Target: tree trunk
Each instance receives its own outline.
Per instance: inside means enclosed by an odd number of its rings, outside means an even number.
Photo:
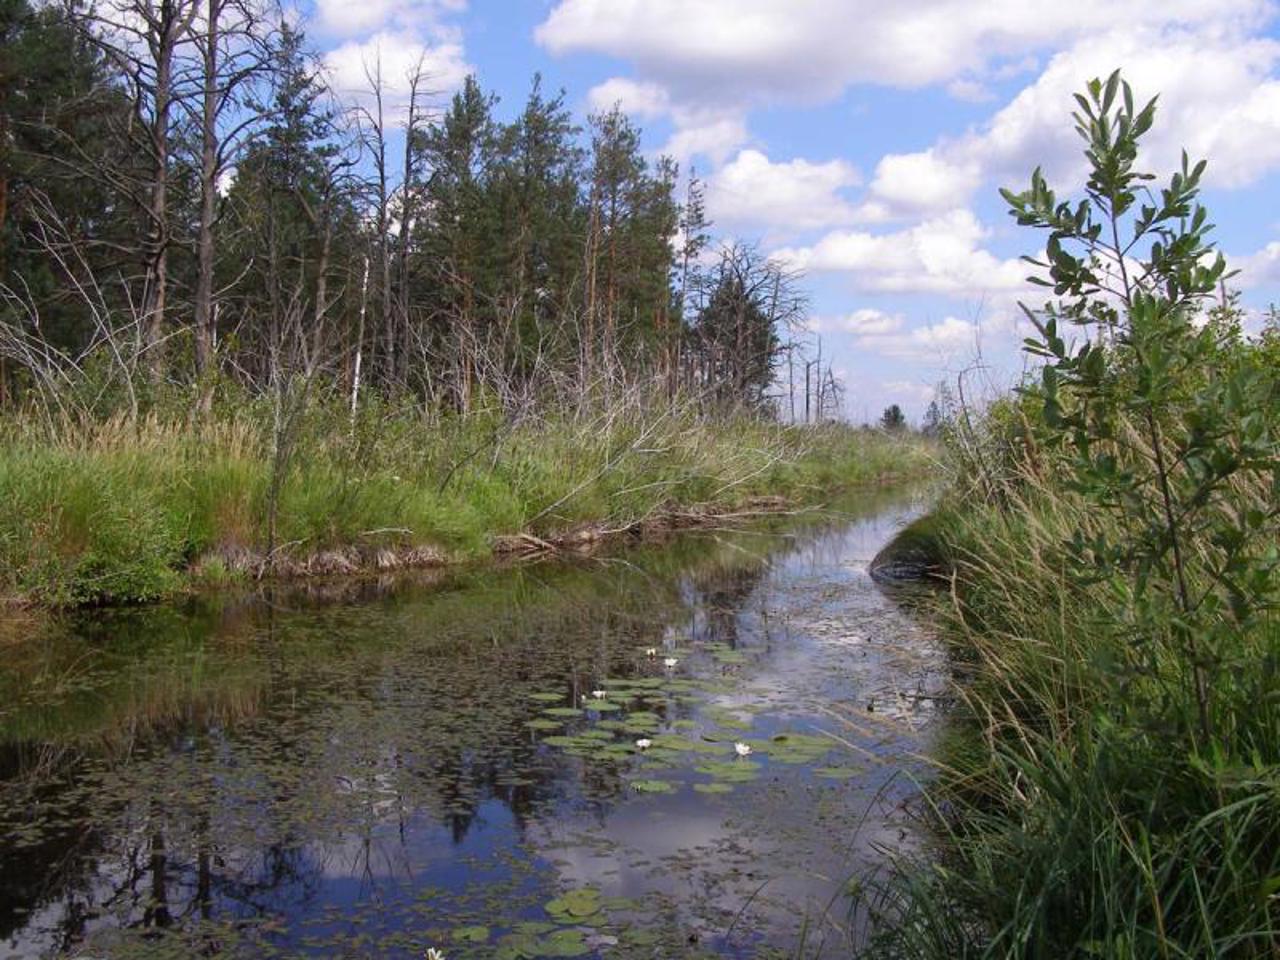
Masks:
[[[197,243],[197,272],[194,307],[195,355],[197,382],[197,413],[204,417],[211,410],[214,392],[213,294],[215,261],[214,236],[214,221],[216,214],[218,163],[217,121],[219,100],[218,75],[218,22],[221,15],[221,0],[207,0],[206,14],[207,18],[203,60],[203,90],[200,181],[201,201]]]

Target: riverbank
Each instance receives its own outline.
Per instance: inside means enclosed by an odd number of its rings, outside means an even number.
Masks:
[[[922,808],[936,838],[927,860],[903,859],[879,906],[894,931],[881,955],[891,957],[1271,957],[1280,944],[1280,657],[1280,622],[1273,607],[1251,613],[1215,598],[1221,528],[1189,523],[1180,542],[1193,595],[1204,599],[1189,617],[1178,611],[1176,587],[1145,569],[1128,578],[1119,544],[1132,544],[1137,522],[1106,512],[1071,483],[1066,462],[1051,462],[1026,440],[1012,404],[1004,403],[987,423],[986,474],[952,456],[955,484],[923,526],[927,537],[908,529],[907,553],[926,545],[946,584],[938,596],[938,618],[950,649],[959,697],[935,760],[939,774]],[[1261,537],[1260,555],[1241,549],[1228,575],[1259,586],[1271,575],[1265,538],[1277,518],[1266,486],[1241,483],[1212,508],[1239,512]]]
[[[455,960],[531,957],[844,960],[865,932],[849,910],[847,877],[871,875],[883,860],[882,841],[903,836],[903,809],[934,731],[932,703],[909,695],[945,684],[946,660],[929,630],[866,578],[865,564],[888,536],[920,507],[913,491],[883,487],[837,501],[831,515],[778,516],[747,527],[610,552],[611,562],[462,566],[378,591],[375,578],[341,582],[366,594],[338,600],[307,597],[313,584],[207,594],[178,603],[50,616],[47,632],[8,645],[0,672],[0,863],[23,867],[0,872],[0,928],[16,954],[246,960],[267,956],[419,960],[432,948]]]
[[[498,552],[543,548],[742,514],[821,504],[838,489],[881,483],[926,469],[930,450],[917,439],[836,425],[785,427],[753,420],[711,421],[670,411],[617,410],[593,420],[532,418],[516,424],[497,416],[426,421],[410,412],[370,408],[353,423],[340,408],[316,410],[284,431],[268,414],[245,409],[216,416],[197,428],[177,419],[113,420],[61,431],[58,440],[34,424],[11,423],[0,441],[0,593],[9,603],[54,607],[152,601],[197,586],[267,576],[337,575],[476,560]]]

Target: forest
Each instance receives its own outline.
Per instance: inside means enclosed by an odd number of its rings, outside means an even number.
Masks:
[[[1209,162],[1186,154],[1159,175],[1158,99],[1141,100],[1119,70],[1083,83],[1060,119],[1083,179],[1055,189],[1054,157],[1000,197],[1019,232],[1037,237],[1021,298],[1024,364],[1010,390],[938,389],[918,432],[896,402],[871,426],[851,426],[831,359],[812,347],[806,279],[750,242],[718,236],[699,175],[643,148],[642,130],[618,105],[578,121],[568,94],[533,76],[521,104],[503,103],[473,75],[446,94],[422,61],[402,77],[370,58],[360,90],[335,90],[299,22],[258,0],[0,0],[0,610],[6,614],[0,692],[0,855],[35,871],[0,862],[0,932],[28,956],[213,956],[506,957],[1275,958],[1280,948],[1280,314],[1245,306],[1202,195]],[[936,339],[937,328],[870,311],[898,340],[879,339],[878,363]],[[843,238],[912,265],[922,226]],[[850,165],[793,163],[824,172],[827,201],[857,180]],[[945,136],[905,165],[928,172],[953,143]],[[958,259],[995,257],[942,236]]]
[[[764,496],[812,499],[850,458],[865,480],[911,465],[879,438],[830,423],[841,406],[841,384],[804,340],[807,300],[800,277],[747,242],[715,239],[699,177],[641,149],[641,130],[616,106],[576,125],[565,97],[533,76],[525,102],[508,111],[472,77],[445,97],[421,62],[405,76],[389,76],[376,56],[366,63],[363,90],[334,90],[299,26],[259,0],[122,0],[86,7],[5,0],[0,39],[0,486],[4,593],[15,599],[57,604],[152,599],[188,580],[430,564],[485,552],[504,538],[583,536],[582,525],[622,531],[664,515],[738,509]]]
[[[204,413],[222,396],[261,394],[280,377],[307,376],[345,394],[354,409],[366,391],[385,398],[410,398],[432,411],[465,412],[490,398],[509,409],[553,398],[622,389],[643,382],[724,409],[759,410],[770,405],[775,369],[807,306],[796,277],[746,243],[713,247],[700,181],[667,158],[646,159],[637,126],[617,107],[576,126],[563,91],[550,91],[534,76],[527,99],[508,123],[500,119],[497,100],[471,76],[451,98],[440,95],[421,62],[408,77],[389,77],[377,61],[366,64],[367,89],[332,91],[300,28],[254,0],[122,2],[84,10],[12,0],[4,13],[0,217],[5,305],[0,400],[20,405],[28,395],[64,398],[73,379],[76,405],[96,415],[184,399]],[[810,371],[812,407],[830,406],[828,374]]]

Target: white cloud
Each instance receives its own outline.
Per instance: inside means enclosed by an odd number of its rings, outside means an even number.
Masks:
[[[904,87],[943,85],[955,97],[975,102],[990,97],[991,83],[1034,70],[1039,58],[1049,56],[1043,73],[986,123],[920,150],[883,157],[859,212],[866,223],[934,214],[967,203],[984,182],[1021,183],[1033,165],[1042,164],[1051,177],[1076,178],[1082,169],[1081,149],[1068,118],[1072,95],[1087,80],[1122,66],[1139,96],[1162,93],[1162,109],[1146,157],[1157,172],[1171,168],[1184,144],[1193,155],[1210,157],[1209,186],[1244,187],[1280,165],[1280,42],[1256,34],[1277,10],[1272,0],[1131,0],[1118,23],[1115,4],[1101,0],[999,0],[978,4],[954,0],[918,0],[907,6],[852,0],[559,0],[535,35],[553,54],[587,50],[629,60],[651,103],[666,102],[671,111],[718,111],[718,122],[678,120],[671,147],[681,154],[717,149],[721,156],[746,141],[744,116],[751,108],[768,103],[821,101],[859,84]]]
[[[385,108],[393,115],[404,109],[408,96],[411,76],[420,64],[427,78],[425,94],[434,99],[458,87],[473,69],[467,62],[461,43],[448,42],[431,45],[412,34],[383,32],[362,41],[349,41],[327,52],[324,59],[333,89],[346,100],[367,105],[372,97],[370,77],[380,71],[383,83]]]
[[[1280,285],[1280,241],[1273,241],[1252,255],[1230,258],[1228,267],[1241,271],[1235,282],[1246,288],[1275,285]]]
[[[895,400],[904,401],[912,405],[924,405],[934,399],[937,391],[937,386],[918,382],[902,380],[895,380],[882,382],[881,386],[888,397]]]
[[[886,155],[879,163],[862,210],[868,221],[913,217],[966,203],[984,181],[1021,187],[1037,164],[1064,190],[1077,187],[1085,172],[1082,145],[1069,120],[1073,96],[1089,78],[1108,75],[1118,64],[1141,101],[1160,93],[1156,122],[1146,138],[1142,163],[1162,177],[1175,169],[1184,146],[1194,158],[1208,157],[1207,186],[1245,187],[1280,165],[1280,43],[1215,26],[1195,29],[1133,27],[1092,37],[1054,55],[1041,75],[981,126],[959,137],[942,139],[922,152]]]
[[[906,324],[905,318],[900,314],[890,314],[874,308],[861,308],[848,315],[833,318],[819,317],[811,318],[808,325],[810,330],[818,333],[839,332],[852,333],[858,335],[883,335],[901,330]]]
[[[775,163],[758,150],[745,149],[708,180],[707,202],[710,217],[720,227],[757,227],[785,231],[809,230],[851,222],[854,218],[853,207],[839,192],[860,183],[859,174],[853,166],[842,160],[814,163],[801,159]]]
[[[918,0],[910,5],[881,3],[876,0],[607,0],[560,0],[536,32],[536,39],[553,53],[588,51],[628,59],[643,73],[679,95],[738,102],[783,99],[807,101],[832,97],[853,83],[914,87],[983,74],[1050,47],[1058,47],[1114,27],[1119,13],[1108,0],[993,0],[978,4],[963,0]],[[1269,12],[1268,0],[1130,0],[1123,9],[1125,30],[1135,25],[1254,25]]]
[[[921,326],[913,329],[862,335],[854,338],[854,350],[872,352],[885,358],[942,366],[958,359],[967,359],[978,354],[982,329],[974,323],[949,316],[937,323]]]
[[[854,349],[870,351],[886,358],[944,365],[959,357],[966,358],[978,353],[979,327],[972,323],[949,316],[938,323],[892,334],[863,336],[855,339]]]
[[[917,153],[885,155],[879,162],[866,199],[859,209],[860,218],[870,223],[948,210],[967,203],[981,180],[982,172],[976,163],[944,159],[938,150],[930,148]]]
[[[342,0],[316,0],[314,14],[320,32],[338,38],[357,37],[392,29],[423,34],[438,25],[442,17],[464,11],[467,5],[465,0]]]
[[[657,83],[622,77],[612,77],[592,88],[587,94],[587,107],[594,112],[605,112],[617,104],[625,113],[640,119],[667,117],[675,128],[670,138],[660,152],[671,156],[683,163],[698,155],[709,157],[715,164],[719,164],[748,139],[745,112],[738,108],[684,101],[674,101],[666,88]]]
[[[949,95],[958,100],[973,103],[983,103],[995,99],[995,95],[991,90],[988,85],[974,78],[958,78],[947,84],[947,91]]]
[[[664,115],[670,107],[669,97],[662,87],[653,83],[638,82],[627,78],[613,77],[592,88],[588,93],[587,99],[589,107],[593,112],[606,112],[617,105],[628,115],[641,118],[649,118]]]
[[[856,289],[869,292],[915,292],[977,298],[1023,291],[1029,268],[1017,259],[999,259],[980,246],[989,233],[970,210],[960,208],[900,231],[876,234],[857,231],[832,231],[811,246],[777,251],[777,257],[795,268],[811,272],[834,272],[846,275]]]
[[[716,165],[723,163],[730,154],[748,140],[745,114],[741,111],[712,109],[675,104],[671,110],[671,119],[676,129],[661,151],[683,163],[689,163],[694,156],[706,156]]]

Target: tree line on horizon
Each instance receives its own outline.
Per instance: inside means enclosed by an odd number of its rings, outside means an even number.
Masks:
[[[471,76],[445,101],[421,60],[403,77],[390,77],[377,59],[366,64],[366,86],[343,106],[300,28],[259,0],[113,0],[97,5],[0,0],[0,403],[11,406],[32,398],[103,413],[179,398],[203,414],[222,396],[256,396],[290,378],[322,383],[354,408],[365,396],[413,400],[432,410],[464,412],[495,400],[505,408],[602,395],[638,386],[696,400],[700,408],[786,415],[776,384],[784,367],[804,363],[805,409],[821,420],[839,405],[839,384],[820,368],[813,377],[790,333],[799,330],[808,305],[796,275],[746,242],[714,244],[700,180],[667,157],[646,158],[636,124],[617,106],[576,124],[563,91],[549,92],[536,75],[524,103],[509,120],[499,117],[498,99]]]

